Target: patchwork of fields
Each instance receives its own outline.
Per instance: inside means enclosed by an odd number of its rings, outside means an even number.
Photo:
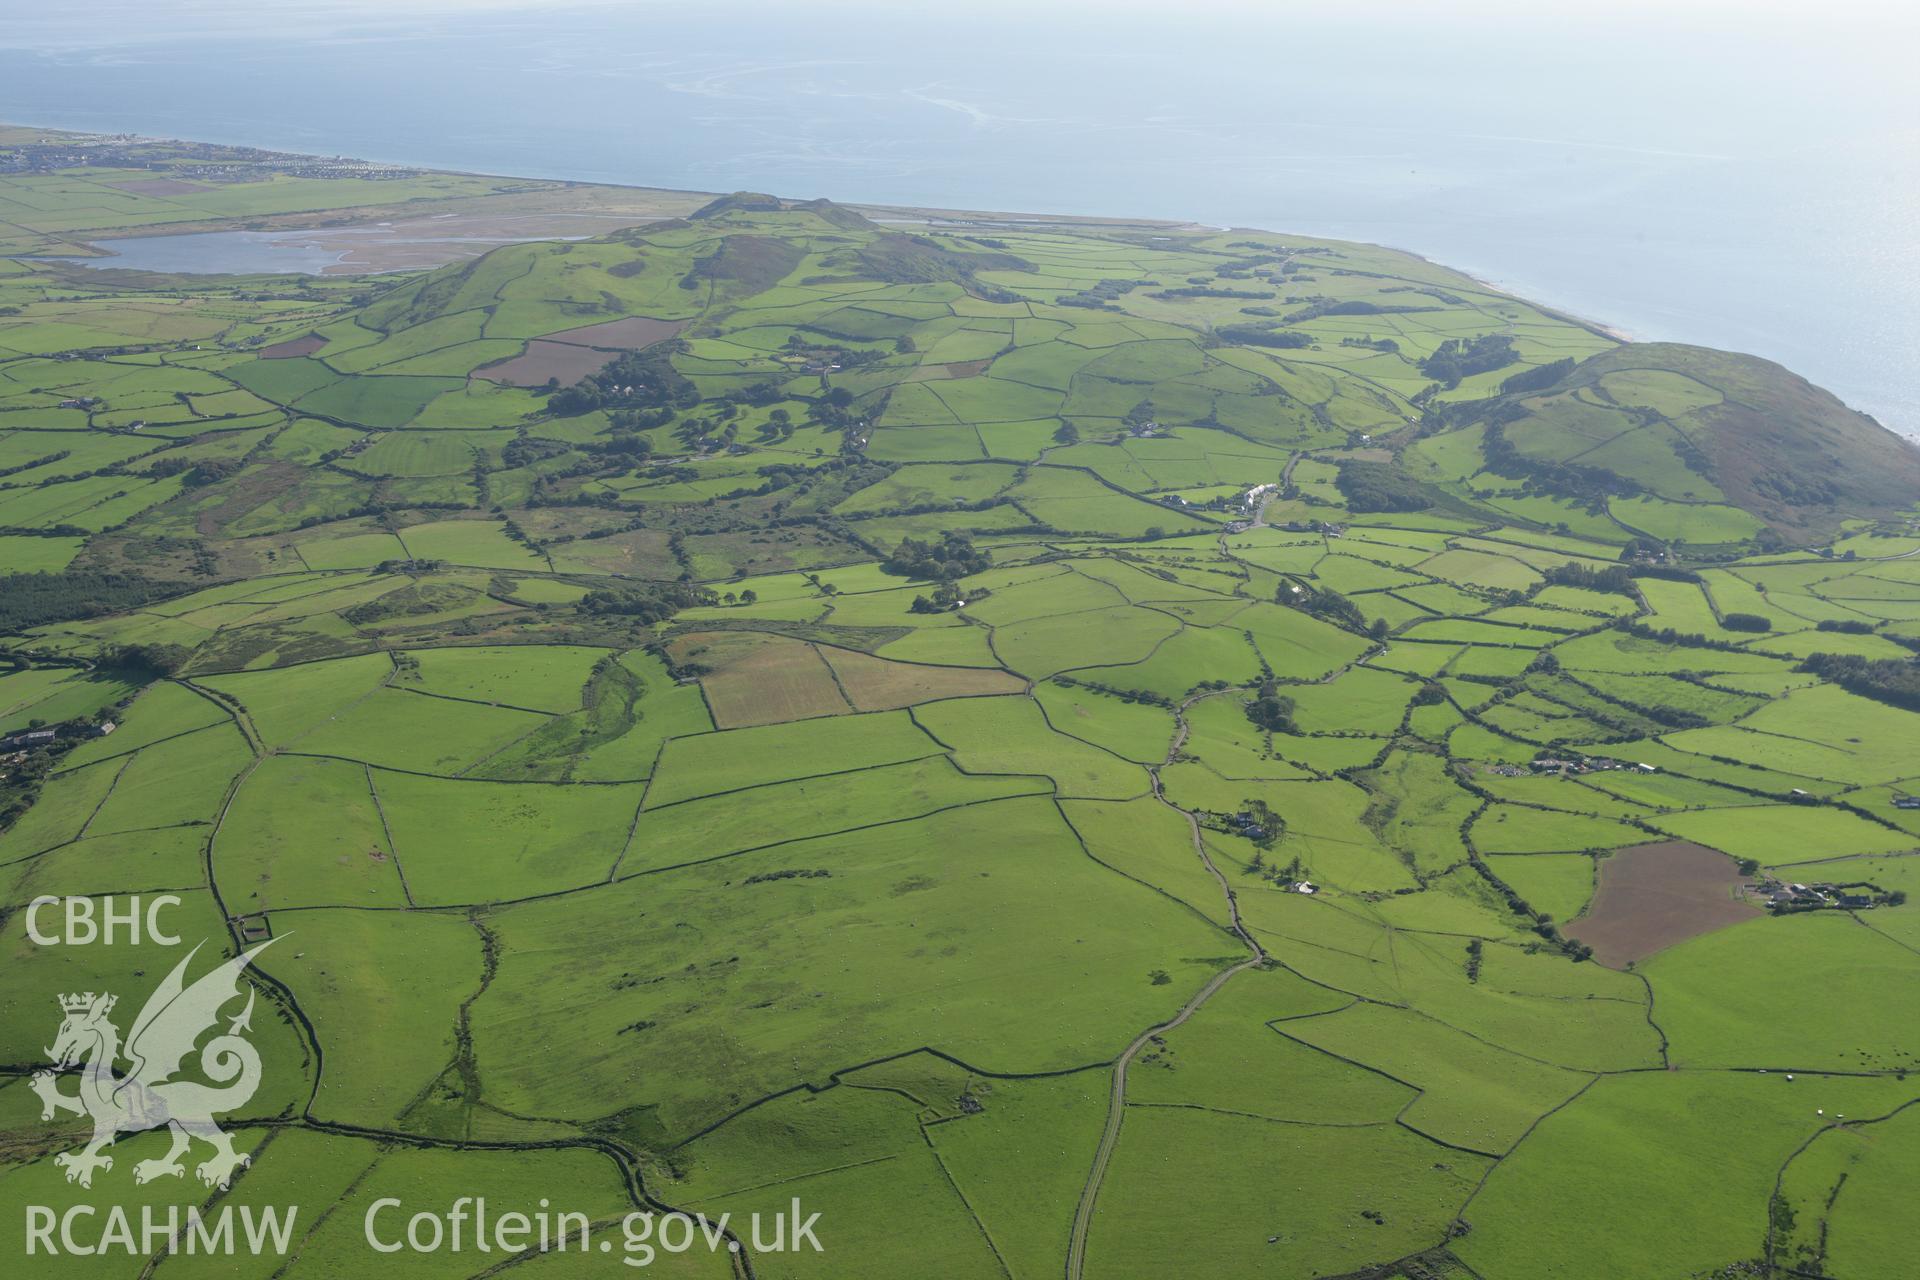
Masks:
[[[1919,1159],[1920,849],[1919,490],[1748,495],[1756,481],[1720,458],[1714,417],[1772,375],[1614,339],[1404,253],[1294,237],[1096,224],[882,226],[838,205],[743,195],[593,240],[509,245],[457,266],[380,278],[87,280],[29,258],[0,259],[0,572],[6,575],[0,733],[68,726],[10,762],[0,843],[0,1203],[73,1203],[56,1157],[85,1140],[83,1120],[43,1117],[32,1086],[64,992],[136,989],[177,962],[165,946],[37,947],[24,909],[35,897],[178,893],[177,932],[229,954],[266,939],[252,1025],[264,1083],[231,1129],[256,1162],[226,1189],[103,1172],[95,1185],[154,1204],[303,1203],[294,1275],[621,1274],[618,1253],[480,1258],[366,1253],[359,1218],[382,1195],[436,1206],[483,1193],[498,1212],[562,1194],[611,1246],[637,1206],[736,1216],[805,1203],[827,1251],[661,1258],[677,1274],[777,1276],[1838,1277],[1909,1275],[1917,1241],[1896,1199]],[[54,1258],[34,1275],[214,1275],[207,1258]],[[149,1132],[115,1148],[128,1167],[165,1149]],[[24,1246],[13,1210],[0,1215],[0,1257]]]

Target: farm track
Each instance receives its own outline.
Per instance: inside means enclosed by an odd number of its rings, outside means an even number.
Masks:
[[[1176,711],[1178,727],[1163,764],[1149,769],[1154,798],[1186,819],[1196,856],[1219,885],[1227,905],[1232,932],[1247,946],[1249,956],[1215,975],[1170,1019],[1141,1031],[1114,1063],[1108,1117],[1075,1213],[1067,1263],[1067,1280],[1083,1280],[1087,1235],[1108,1164],[1117,1143],[1125,1113],[1127,1069],[1138,1053],[1158,1036],[1185,1023],[1235,975],[1266,962],[1267,954],[1241,921],[1233,889],[1207,852],[1196,817],[1168,800],[1161,785],[1160,768],[1178,758],[1190,731],[1185,711],[1205,694],[1187,698]]]

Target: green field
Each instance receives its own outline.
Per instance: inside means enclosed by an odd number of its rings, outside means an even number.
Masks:
[[[1668,344],[1627,344],[1397,250],[1250,231],[1076,220],[908,223],[825,202],[676,196],[645,216],[616,189],[449,175],[311,178],[262,152],[218,184],[191,181],[185,152],[126,141],[140,167],[66,165],[1,178],[0,295],[0,1141],[0,1258],[30,1205],[83,1202],[56,1162],[86,1135],[33,1096],[64,994],[112,991],[129,1017],[178,958],[163,945],[40,947],[25,932],[34,898],[170,892],[199,967],[265,940],[250,1025],[264,1081],[233,1127],[254,1162],[223,1192],[130,1174],[161,1140],[128,1134],[93,1196],[306,1206],[292,1275],[615,1275],[625,1212],[819,1210],[824,1254],[661,1257],[672,1276],[1253,1277],[1388,1280],[1891,1278],[1913,1270],[1904,1196],[1920,1166],[1920,814],[1919,461],[1877,427],[1762,361]],[[448,267],[305,279],[96,273],[38,258],[82,232],[571,202],[605,234],[507,245]],[[380,1195],[438,1204],[484,1192],[500,1212],[549,1198],[590,1214],[591,1252],[407,1259],[367,1251],[359,1220]],[[1679,839],[1735,858],[1775,911],[1702,912],[1670,865],[1610,851]],[[139,1251],[44,1274],[271,1277],[282,1267]],[[1472,342],[1512,360],[1451,379],[1445,354]],[[1634,961],[1564,932],[1646,940]]]

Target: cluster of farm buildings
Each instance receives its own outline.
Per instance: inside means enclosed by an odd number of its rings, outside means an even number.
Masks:
[[[1602,771],[1629,770],[1644,773],[1654,773],[1658,771],[1656,766],[1645,763],[1636,763],[1601,757],[1580,757],[1566,758],[1541,756],[1536,758],[1525,766],[1503,764],[1491,766],[1488,771],[1499,776],[1514,777],[1545,775],[1572,776]]]
[[[1842,909],[1862,909],[1874,907],[1885,896],[1874,894],[1872,885],[1786,882],[1767,875],[1750,887],[1748,892],[1776,912],[1829,908]]]
[[[78,735],[63,734],[63,728],[31,728],[12,732],[0,737],[0,767],[10,769],[22,762],[31,751],[51,746],[63,736],[104,736],[113,732],[117,726],[110,719],[81,729]]]

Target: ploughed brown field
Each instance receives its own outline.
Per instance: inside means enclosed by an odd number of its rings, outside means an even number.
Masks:
[[[1689,938],[1753,917],[1760,910],[1735,894],[1743,880],[1735,861],[1722,853],[1691,842],[1669,841],[1622,848],[1600,861],[1597,890],[1585,915],[1565,927],[1563,933],[1591,947],[1597,962],[1619,969]]]
[[[622,319],[578,327],[547,335],[545,340],[608,350],[639,350],[676,336],[687,327],[688,321],[672,321],[640,316],[629,316]]]
[[[614,359],[614,353],[587,347],[546,340],[529,341],[521,354],[475,370],[473,376],[491,381],[526,387],[541,387],[556,378],[561,385],[570,384],[598,371]]]
[[[991,359],[978,360],[940,364],[923,365],[914,380],[964,379],[981,375],[991,363]]]
[[[635,316],[557,332],[529,342],[522,354],[479,369],[473,375],[487,380],[526,387],[539,387],[556,378],[564,386],[602,369],[619,351],[640,350],[677,335],[688,323]]]
[[[317,352],[327,345],[327,339],[316,334],[308,334],[303,336],[276,343],[260,348],[256,355],[263,359],[283,359],[307,356]]]

